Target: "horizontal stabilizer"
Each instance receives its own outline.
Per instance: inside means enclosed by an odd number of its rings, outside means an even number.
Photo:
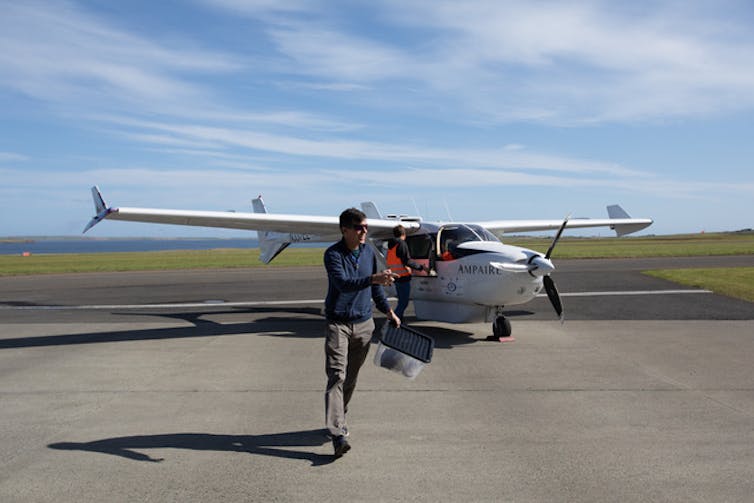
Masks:
[[[266,232],[258,232],[259,237],[260,255],[260,260],[265,264],[269,263],[286,248],[291,244],[291,243],[280,238],[283,236],[287,236],[287,234],[269,232],[265,231]]]

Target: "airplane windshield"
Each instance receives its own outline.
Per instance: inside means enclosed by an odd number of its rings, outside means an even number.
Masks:
[[[486,241],[500,241],[497,237],[489,231],[483,227],[478,225],[465,225],[470,229],[480,238],[477,240]]]
[[[496,236],[481,226],[470,224],[459,224],[457,225],[446,225],[442,227],[441,232],[446,239],[453,239],[455,244],[459,244],[471,241],[499,241]]]
[[[476,252],[469,250],[463,251],[457,248],[460,244],[472,241],[499,241],[497,237],[479,225],[467,224],[449,224],[442,227],[439,232],[439,250],[438,255],[447,259],[457,258],[459,256]]]

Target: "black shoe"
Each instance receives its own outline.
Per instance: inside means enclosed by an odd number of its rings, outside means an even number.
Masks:
[[[335,459],[340,457],[350,450],[351,446],[343,435],[340,435],[333,438],[334,455]]]

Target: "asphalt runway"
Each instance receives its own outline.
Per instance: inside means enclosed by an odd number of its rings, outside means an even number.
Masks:
[[[322,429],[324,374],[321,303],[327,281],[321,268],[262,268],[229,270],[70,275],[0,278],[0,501],[615,501],[750,501],[754,485],[754,304],[685,288],[640,274],[647,268],[753,266],[754,256],[674,259],[557,261],[556,279],[566,310],[566,324],[558,323],[545,297],[508,310],[516,341],[504,344],[486,341],[490,324],[455,325],[421,321],[411,325],[437,338],[433,362],[413,381],[366,362],[349,415],[352,451],[333,463],[330,444]]]

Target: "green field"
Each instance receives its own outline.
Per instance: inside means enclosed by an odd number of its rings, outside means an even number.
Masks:
[[[703,256],[746,255],[754,254],[754,233],[748,232],[742,233],[714,233],[644,237],[602,238],[564,238],[559,241],[553,255],[553,259],[562,258],[623,258]],[[716,293],[754,302],[754,268],[715,268],[713,269],[682,269],[647,271],[644,273],[684,285],[708,289]],[[543,252],[550,246],[551,238],[517,238],[503,240],[507,243]]]
[[[743,267],[741,268],[707,268],[689,269],[655,270],[647,271],[643,273],[656,277],[669,280],[684,285],[707,289],[719,294],[754,302],[754,267]]]
[[[259,248],[251,249],[226,249],[107,253],[61,254],[45,254],[26,256],[0,256],[0,276],[60,273],[68,273],[161,270],[229,268],[240,268],[264,266],[259,260]],[[322,265],[323,248],[289,248],[279,255],[269,267]]]
[[[565,236],[559,241],[553,254],[553,258],[623,258],[728,255],[743,255],[754,254],[754,232],[741,233],[714,233],[640,237],[574,238]],[[503,240],[505,243],[528,248],[544,253],[551,244],[552,238],[511,237]]]
[[[171,251],[123,253],[60,254],[22,256],[0,255],[0,276],[44,274],[188,269],[241,268],[265,266],[258,260],[260,250],[256,249],[221,249],[190,251]],[[611,238],[583,238],[565,237],[560,240],[553,254],[553,259],[596,258],[629,258],[683,256],[740,255],[754,254],[754,233],[705,233],[707,234]],[[651,271],[650,274],[686,285],[706,288],[722,294],[744,299],[754,302],[754,272],[751,268],[721,269]],[[269,267],[310,266],[322,266],[323,248],[289,248],[278,256]],[[504,239],[505,243],[545,252],[551,243],[551,238],[516,237]]]

